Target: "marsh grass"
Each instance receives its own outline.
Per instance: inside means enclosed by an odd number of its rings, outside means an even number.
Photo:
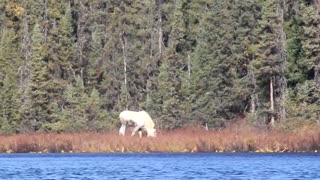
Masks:
[[[277,130],[260,129],[247,126],[232,126],[222,129],[214,129],[207,131],[203,129],[190,127],[171,131],[159,131],[157,138],[148,138],[144,137],[140,139],[139,136],[131,137],[128,132],[125,137],[117,135],[117,131],[101,133],[93,132],[71,133],[46,133],[24,134],[5,136],[0,136],[0,152],[7,153],[28,153],[32,152],[39,153],[52,153],[57,152],[61,153],[72,152],[320,152],[320,132],[319,128],[313,128],[313,130],[307,130],[296,132],[285,132]]]

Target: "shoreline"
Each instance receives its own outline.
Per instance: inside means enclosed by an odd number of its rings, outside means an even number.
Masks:
[[[178,129],[171,131],[161,131],[157,137],[153,138],[149,138],[145,137],[141,138],[137,136],[131,137],[127,131],[126,136],[119,136],[116,131],[108,132],[90,132],[68,133],[37,133],[27,134],[5,135],[0,135],[0,153],[103,153],[134,152],[146,153],[153,152],[170,152],[187,153],[200,152],[221,153],[228,152],[241,153],[245,152],[264,153],[268,152],[272,153],[276,152],[280,153],[285,152],[309,152],[316,153],[320,152],[320,130],[305,130],[298,133],[294,132],[283,132],[276,130],[268,130],[250,127],[230,127],[223,129],[206,131],[199,128],[190,128]]]

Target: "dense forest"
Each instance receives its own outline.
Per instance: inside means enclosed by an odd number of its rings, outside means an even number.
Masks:
[[[273,125],[279,122],[298,121],[318,122],[320,114],[320,0],[162,0],[0,0],[0,133],[22,133],[38,131],[63,132],[111,130],[118,127],[118,114],[123,110],[146,110],[153,118],[158,129],[171,129],[189,125],[207,125],[211,127],[222,127],[228,122],[243,118],[255,125]]]

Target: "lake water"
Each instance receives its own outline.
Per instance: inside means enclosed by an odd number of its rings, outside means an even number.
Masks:
[[[0,179],[3,180],[7,179],[36,180],[40,179],[87,180],[119,179],[124,180],[129,180],[134,179],[139,180],[148,179],[152,180],[157,179],[171,180],[180,179],[186,180],[197,179],[232,179],[236,180],[245,179],[250,179],[254,180],[261,179],[268,179],[283,180],[290,179],[295,180],[316,179],[320,179],[320,154],[314,153],[212,153],[91,153],[77,153],[73,154],[0,154]]]

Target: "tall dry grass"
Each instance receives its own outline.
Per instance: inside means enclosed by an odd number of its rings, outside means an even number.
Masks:
[[[46,153],[55,152],[320,152],[320,130],[305,130],[297,133],[293,132],[284,132],[275,130],[259,129],[251,127],[246,127],[234,126],[223,129],[206,131],[199,128],[191,128],[179,129],[172,131],[159,131],[157,138],[148,138],[144,137],[140,139],[138,136],[132,137],[129,134],[124,137],[118,135],[116,131],[105,133],[88,132],[78,133],[64,133],[60,134],[50,133],[22,134],[6,136],[0,136],[0,152],[13,153],[36,152],[42,152]]]

